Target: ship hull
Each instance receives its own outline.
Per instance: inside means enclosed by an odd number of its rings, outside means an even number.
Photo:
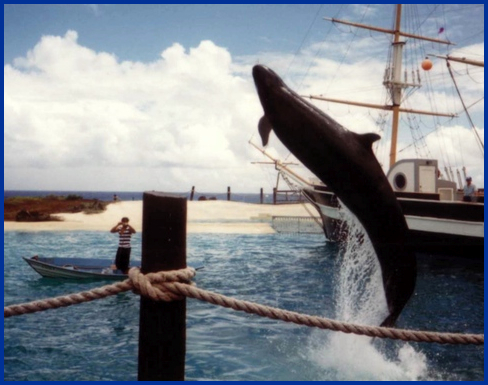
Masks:
[[[408,242],[415,252],[420,253],[439,255],[446,255],[474,259],[484,259],[484,203],[447,202],[431,199],[416,199],[414,193],[409,199],[403,194],[397,198],[405,216],[408,226]],[[342,212],[339,208],[339,203],[334,193],[321,186],[303,189],[303,194],[317,209],[322,219],[324,234],[329,241],[338,242],[343,241],[347,234],[347,226]]]

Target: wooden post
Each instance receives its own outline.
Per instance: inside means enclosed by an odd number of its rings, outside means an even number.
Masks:
[[[145,297],[141,297],[140,304],[139,348],[138,367],[138,381],[169,381],[184,380],[185,368],[186,336],[186,299],[169,302],[157,302]],[[187,203],[186,198],[173,195],[154,192],[144,192],[143,200],[142,266],[141,271],[145,273],[186,268],[186,233]]]
[[[193,201],[195,189],[195,186],[192,186],[190,197],[190,201]]]
[[[261,188],[260,191],[260,203],[262,204],[264,203],[264,199],[263,188]]]
[[[273,204],[275,204],[276,206],[277,202],[277,189],[275,186],[273,189]]]
[[[227,200],[230,201],[231,199],[231,188],[229,187],[227,187]]]

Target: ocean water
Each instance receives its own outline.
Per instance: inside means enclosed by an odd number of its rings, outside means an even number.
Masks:
[[[484,380],[484,347],[403,342],[376,339],[308,328],[221,308],[188,298],[186,380]],[[335,245],[327,243],[322,235],[254,235],[188,234],[188,265],[205,265],[194,280],[199,287],[237,298],[308,314],[369,323],[377,322],[384,313],[384,299],[377,271],[367,245],[341,250]],[[109,298],[70,307],[4,319],[4,380],[137,380],[139,298],[130,292]],[[416,292],[399,319],[398,326],[407,329],[475,333],[484,333],[484,267],[479,265],[449,260],[424,258],[420,262]],[[73,293],[101,286],[101,282],[77,282],[42,278],[22,260],[22,256],[113,257],[118,240],[110,232],[4,232],[4,306]],[[134,237],[132,260],[140,259],[140,233]]]
[[[97,199],[103,201],[112,201],[115,193],[119,200],[125,201],[138,200],[143,200],[143,191],[138,191],[130,192],[124,191],[120,192],[116,191],[73,191],[47,190],[43,191],[21,190],[4,190],[4,199],[17,196],[22,197],[43,197],[51,195],[62,196],[75,195],[79,195],[86,199]],[[236,193],[231,191],[230,200],[237,202],[256,203],[260,203],[260,193]],[[227,200],[227,192],[203,192],[196,190],[194,194],[194,200],[197,200],[201,197],[209,198],[214,197],[219,200]],[[273,195],[271,190],[263,195],[263,203],[273,203]],[[173,194],[185,197],[190,198],[190,191],[184,192],[174,192]]]

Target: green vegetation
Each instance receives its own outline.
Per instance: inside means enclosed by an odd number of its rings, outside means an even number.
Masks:
[[[78,200],[82,200],[83,198],[82,196],[74,194],[69,194],[71,195],[68,195],[65,199],[69,201]]]

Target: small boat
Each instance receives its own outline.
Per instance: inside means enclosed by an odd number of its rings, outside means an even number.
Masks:
[[[30,258],[22,257],[37,273],[44,277],[72,279],[93,279],[116,280],[122,280],[127,278],[127,274],[123,274],[121,271],[116,269],[111,260],[105,259],[68,258],[42,257],[36,255]]]

